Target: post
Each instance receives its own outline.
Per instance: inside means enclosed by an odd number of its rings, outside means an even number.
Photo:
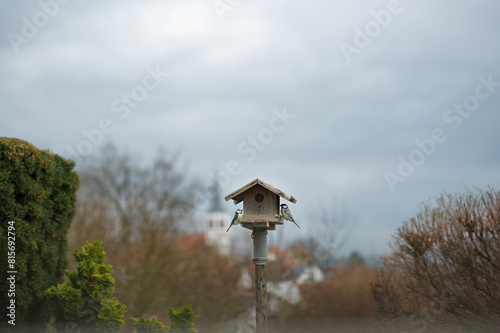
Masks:
[[[254,255],[253,261],[255,265],[255,284],[256,306],[256,333],[267,333],[267,296],[266,265],[268,261],[267,254],[267,229],[254,229],[252,236],[253,239]]]

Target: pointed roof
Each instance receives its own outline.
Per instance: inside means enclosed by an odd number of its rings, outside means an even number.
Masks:
[[[233,200],[236,205],[242,201],[243,201],[243,193],[255,186],[259,185],[279,196],[295,204],[297,200],[292,196],[286,194],[280,190],[269,184],[257,178],[253,181],[244,186],[230,194],[225,197],[225,201]]]
[[[220,198],[220,189],[217,183],[214,182],[213,186],[214,190],[214,195],[212,198],[211,205],[210,203],[209,211],[210,213],[215,212],[225,212],[225,210],[222,205]]]

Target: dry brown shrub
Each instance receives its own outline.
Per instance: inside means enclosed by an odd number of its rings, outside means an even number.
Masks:
[[[435,206],[424,205],[420,213],[398,230],[392,244],[393,254],[385,257],[383,267],[377,274],[372,283],[373,294],[378,306],[377,310],[386,327],[401,331],[413,332],[436,331],[473,332],[497,332],[500,324],[500,193],[490,189],[486,191],[471,192],[461,195],[442,195]]]

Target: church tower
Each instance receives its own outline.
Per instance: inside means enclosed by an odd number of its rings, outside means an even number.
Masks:
[[[219,187],[214,183],[214,196],[208,211],[204,218],[205,234],[205,243],[209,246],[215,247],[220,255],[229,256],[231,251],[231,243],[229,235],[226,231],[231,221],[231,217],[224,209],[221,204]]]

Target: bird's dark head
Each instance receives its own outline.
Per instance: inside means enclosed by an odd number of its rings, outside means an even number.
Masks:
[[[281,204],[280,206],[283,208],[288,208],[287,204]]]
[[[237,209],[236,212],[237,214],[241,214],[243,211],[241,209]]]

